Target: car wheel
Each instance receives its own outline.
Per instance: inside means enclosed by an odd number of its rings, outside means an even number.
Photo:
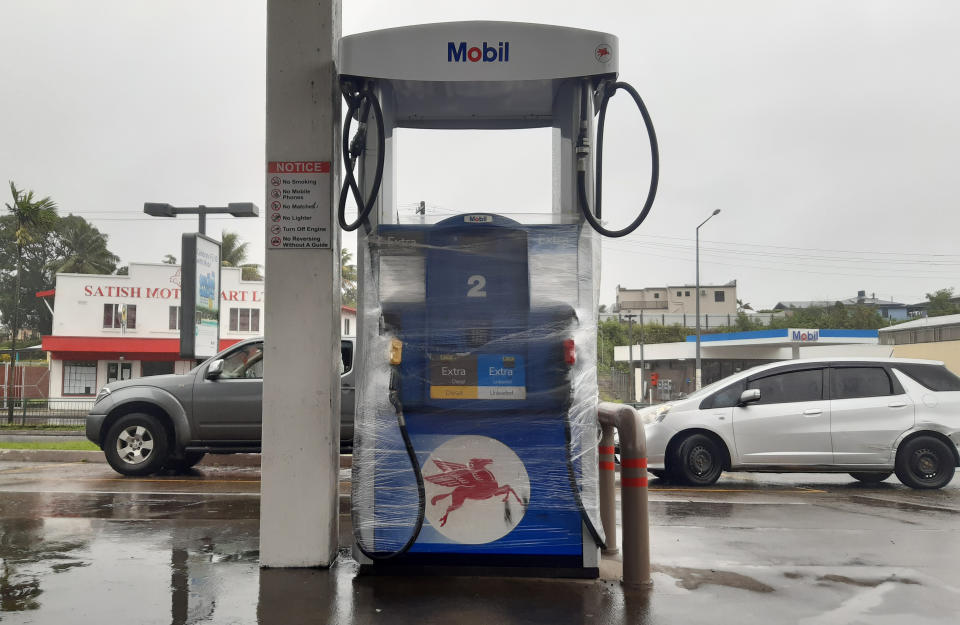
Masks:
[[[154,473],[162,467],[167,458],[168,452],[167,431],[161,422],[152,415],[140,413],[131,413],[120,418],[111,426],[103,443],[103,449],[108,462],[114,470],[124,475],[141,476]]]
[[[955,470],[955,459],[951,450],[945,443],[938,439],[930,436],[919,436],[908,441],[899,448],[896,455],[895,470],[897,477],[903,484],[916,489],[934,489],[943,487],[952,480]]]
[[[851,472],[850,474],[854,479],[867,484],[874,484],[882,482],[891,476],[894,472]]]
[[[682,483],[695,486],[706,486],[715,483],[718,479],[723,469],[723,454],[717,443],[711,438],[702,434],[693,434],[684,439],[676,449],[671,474]]]
[[[189,451],[183,453],[183,458],[168,458],[164,464],[164,468],[179,472],[187,471],[201,461],[205,457],[206,453],[204,452],[193,452]]]

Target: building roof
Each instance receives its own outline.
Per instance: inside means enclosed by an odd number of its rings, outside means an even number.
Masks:
[[[798,308],[822,308],[831,307],[839,303],[845,306],[851,306],[859,304],[877,307],[906,307],[906,304],[901,303],[889,300],[884,300],[874,297],[858,296],[837,300],[790,301],[780,301],[774,307],[775,309]]]
[[[926,317],[895,325],[880,329],[879,332],[893,332],[901,330],[906,330],[931,327],[937,327],[953,325],[960,325],[960,314],[947,315],[934,317]]]

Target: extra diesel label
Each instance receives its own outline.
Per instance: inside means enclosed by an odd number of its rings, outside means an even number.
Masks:
[[[450,399],[521,400],[526,399],[525,379],[523,358],[517,355],[485,354],[463,356],[446,354],[430,355],[430,399]]]

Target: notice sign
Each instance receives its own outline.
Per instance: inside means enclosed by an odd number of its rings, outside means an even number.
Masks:
[[[329,249],[331,245],[331,218],[330,161],[269,161],[267,171],[267,226],[266,249]]]

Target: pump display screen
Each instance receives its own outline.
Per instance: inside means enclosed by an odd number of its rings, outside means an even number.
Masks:
[[[512,400],[526,400],[525,370],[523,357],[515,354],[430,354],[430,399],[443,399]]]

